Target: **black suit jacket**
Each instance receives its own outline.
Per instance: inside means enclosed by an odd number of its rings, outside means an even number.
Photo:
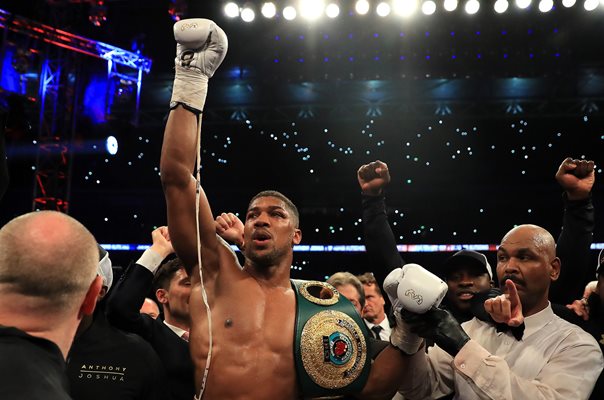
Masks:
[[[163,364],[167,374],[170,391],[174,400],[186,399],[191,400],[195,394],[194,379],[194,370],[190,354],[188,343],[181,338],[159,319],[154,319],[147,315],[139,312],[145,297],[152,285],[153,275],[147,268],[132,262],[121,278],[112,290],[107,302],[107,316],[110,322],[117,327],[126,331],[136,333],[149,342],[158,355]]]

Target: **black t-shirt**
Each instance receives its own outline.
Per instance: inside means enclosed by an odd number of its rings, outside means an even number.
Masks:
[[[71,394],[74,400],[95,400],[170,399],[164,370],[156,353],[148,343],[137,335],[124,332],[109,325],[102,312],[96,313],[92,325],[75,340],[70,351],[67,362],[67,373],[71,388]]]
[[[0,326],[0,399],[22,400],[70,400],[67,378],[65,374],[65,364],[62,353],[56,344],[48,340],[32,336],[16,328]]]

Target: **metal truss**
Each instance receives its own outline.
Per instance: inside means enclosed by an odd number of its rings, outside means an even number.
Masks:
[[[34,188],[33,210],[54,210],[68,213],[70,185],[71,156],[70,145],[74,131],[79,98],[80,71],[76,56],[79,53],[107,61],[107,72],[109,80],[115,79],[136,85],[136,101],[135,122],[138,121],[142,75],[150,71],[152,60],[139,54],[104,43],[99,42],[15,15],[0,9],[0,26],[4,31],[3,50],[6,45],[8,31],[22,35],[46,44],[46,48],[43,52],[38,51],[41,62],[38,92],[39,116],[39,135]],[[123,72],[118,71],[118,66],[122,67]]]
[[[0,28],[4,28],[63,48],[116,63],[134,69],[139,69],[147,73],[151,70],[152,60],[139,54],[128,51],[112,45],[96,41],[36,22],[23,17],[17,16],[0,9]]]

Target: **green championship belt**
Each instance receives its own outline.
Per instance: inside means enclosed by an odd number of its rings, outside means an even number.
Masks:
[[[337,396],[361,391],[367,381],[371,362],[367,350],[367,327],[354,307],[347,299],[340,295],[333,286],[325,282],[292,280],[292,285],[296,293],[297,305],[294,352],[297,374],[304,398],[327,397]]]

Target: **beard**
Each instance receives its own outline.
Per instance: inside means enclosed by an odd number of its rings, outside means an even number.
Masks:
[[[252,261],[255,266],[263,269],[266,268],[277,265],[284,257],[287,253],[287,249],[281,249],[273,247],[272,249],[268,250],[258,251],[250,249],[245,252],[245,257]]]

